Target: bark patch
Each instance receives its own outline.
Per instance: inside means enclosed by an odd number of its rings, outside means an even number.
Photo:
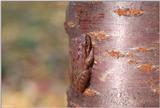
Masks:
[[[137,9],[132,9],[127,8],[123,9],[120,9],[114,10],[114,13],[118,14],[120,16],[138,16],[143,14],[145,12],[143,10]]]

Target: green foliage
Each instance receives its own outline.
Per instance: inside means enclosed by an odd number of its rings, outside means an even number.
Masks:
[[[30,37],[22,36],[24,37],[21,37],[16,40],[15,41],[14,43],[15,47],[19,48],[20,49],[31,49],[32,50],[36,48],[38,44],[37,42]]]

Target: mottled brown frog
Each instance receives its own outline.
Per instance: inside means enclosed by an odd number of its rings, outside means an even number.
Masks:
[[[82,71],[74,73],[73,79],[72,82],[73,80],[72,84],[73,83],[72,85],[73,89],[77,92],[75,93],[81,94],[85,91],[86,87],[87,89],[90,84],[90,80],[92,71],[92,69],[94,62],[94,49],[92,44],[91,37],[87,35],[85,35],[84,43],[82,45],[83,64],[82,67],[83,65],[82,69],[83,67]]]

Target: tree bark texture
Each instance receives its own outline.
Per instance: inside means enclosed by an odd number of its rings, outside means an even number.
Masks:
[[[70,2],[67,11],[66,17],[65,28],[69,36],[70,54],[71,66],[71,70],[69,74],[71,82],[70,86],[67,92],[68,107],[101,107],[110,108],[114,107],[118,108],[123,107],[159,107],[159,93],[160,95],[159,82],[160,79],[159,74],[159,7],[159,2],[103,2],[98,1],[96,2]]]

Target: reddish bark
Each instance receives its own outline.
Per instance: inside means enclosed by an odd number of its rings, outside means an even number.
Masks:
[[[69,75],[71,80],[71,85],[67,93],[68,99],[68,106],[79,107],[106,107],[110,108],[115,106],[122,107],[126,106],[139,107],[159,107],[159,96],[160,92],[159,85],[159,41],[159,2],[70,2],[67,12],[66,17],[65,28],[69,36],[70,48],[71,70]],[[84,44],[86,42],[85,37],[90,36],[92,42],[91,43],[94,49],[94,64],[88,68],[84,68],[86,65],[86,56]],[[78,85],[75,83],[79,76],[86,70],[91,73],[89,77],[89,81],[86,80],[87,85],[85,89],[80,92],[76,89]],[[91,49],[87,51],[91,52]]]

